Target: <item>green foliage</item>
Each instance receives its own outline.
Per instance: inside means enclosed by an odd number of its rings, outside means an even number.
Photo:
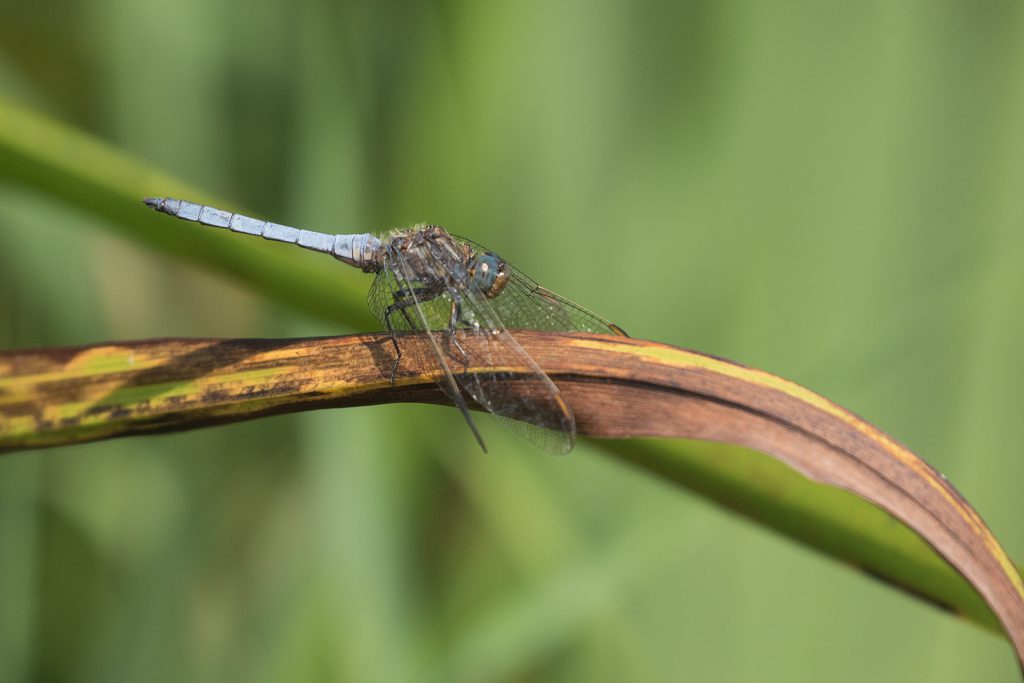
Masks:
[[[1015,558],[1024,555],[1016,499],[1024,461],[1016,455],[1020,379],[1022,256],[1024,12],[1017,3],[961,4],[678,3],[377,3],[354,7],[318,3],[133,3],[126,0],[65,0],[55,4],[7,3],[0,31],[0,95],[80,127],[140,160],[128,180],[168,195],[188,190],[144,170],[158,166],[198,187],[277,221],[323,229],[377,229],[429,220],[492,247],[544,283],[643,336],[718,353],[807,384],[883,427],[945,472],[977,507]],[[1014,680],[1007,644],[881,587],[619,464],[597,458],[586,444],[567,460],[546,459],[485,424],[493,455],[482,457],[454,411],[420,406],[390,406],[280,418],[192,433],[0,458],[0,679],[74,679],[631,680]],[[368,326],[361,300],[369,282],[314,255],[168,224],[114,185],[82,187],[109,172],[103,153],[62,145],[60,135],[35,122],[44,135],[11,135],[0,159],[0,347],[166,336],[281,336],[333,334]],[[278,304],[184,264],[182,257],[245,281]]]

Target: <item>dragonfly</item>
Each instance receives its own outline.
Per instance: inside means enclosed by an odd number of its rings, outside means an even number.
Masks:
[[[493,252],[469,240],[454,235],[437,225],[419,225],[382,234],[329,234],[286,226],[179,199],[153,197],[142,200],[153,209],[180,219],[291,244],[322,253],[376,276],[368,294],[368,307],[386,329],[396,355],[390,378],[393,384],[404,352],[399,335],[416,332],[426,338],[426,344],[406,345],[420,368],[425,369],[460,411],[484,453],[488,450],[468,408],[467,398],[494,415],[513,432],[545,450],[560,454],[573,449],[576,433],[575,414],[557,387],[515,338],[514,330],[591,333],[628,336],[620,327],[541,286]]]

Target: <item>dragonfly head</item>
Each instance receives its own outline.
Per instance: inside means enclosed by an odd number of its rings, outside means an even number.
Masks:
[[[494,253],[488,252],[474,257],[470,267],[470,283],[473,288],[481,292],[488,298],[494,298],[499,295],[506,285],[509,276],[506,263]]]

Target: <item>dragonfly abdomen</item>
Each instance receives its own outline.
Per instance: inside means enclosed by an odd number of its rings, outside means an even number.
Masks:
[[[379,256],[382,242],[376,237],[368,233],[356,234],[329,234],[290,227],[175,198],[145,198],[144,203],[158,211],[186,220],[208,226],[228,229],[234,232],[256,235],[270,240],[294,244],[307,249],[330,254],[342,261],[368,272],[375,272],[380,269]]]

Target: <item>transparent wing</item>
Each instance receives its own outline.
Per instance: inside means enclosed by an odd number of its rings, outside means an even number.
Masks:
[[[428,372],[463,415],[480,446],[486,452],[486,447],[469,411],[464,398],[441,346],[444,333],[438,333],[433,330],[446,330],[448,313],[441,314],[444,299],[433,291],[424,291],[422,282],[416,280],[399,256],[378,272],[368,294],[368,306],[375,317],[390,330],[398,332],[420,332],[427,338],[429,350],[421,351],[421,347],[403,346],[399,343],[402,353],[413,355],[418,366]],[[450,311],[450,301],[447,310]]]
[[[488,299],[480,293],[467,290],[462,299],[462,319],[466,321],[465,334],[471,335],[484,342],[465,347],[470,365],[493,368],[490,372],[467,374],[457,378],[462,386],[476,401],[501,420],[508,429],[545,450],[557,453],[566,453],[573,447],[576,431],[574,415],[559,390],[505,327]],[[526,368],[525,372],[512,372],[505,369],[510,364]]]
[[[430,332],[436,341],[433,347],[438,356],[437,363],[447,368],[456,386],[478,404],[496,416],[510,430],[541,448],[557,453],[566,453],[572,448],[575,437],[575,421],[571,410],[557,388],[508,331],[486,297],[467,288],[460,289],[441,273],[445,262],[451,262],[458,254],[439,254],[427,250],[419,252],[424,268],[436,269],[429,273],[414,274],[407,260],[400,253],[390,257],[387,270],[398,272],[397,278],[380,274],[371,291],[371,308],[378,317],[391,306],[386,297],[404,296],[407,291],[415,291],[421,316],[397,319],[396,313],[391,313],[392,326]],[[448,332],[454,306],[458,306],[455,335]],[[439,242],[431,245],[438,249],[452,249],[452,245]],[[382,277],[395,281],[377,286]],[[471,338],[474,342],[462,344],[459,339]],[[430,282],[446,282],[442,287]]]
[[[506,264],[510,277],[504,289],[490,304],[507,329],[526,329],[556,332],[580,332],[628,336],[623,329],[575,303],[539,285],[531,278],[510,264]],[[456,237],[460,241],[465,242],[481,253],[488,250],[466,238]]]

